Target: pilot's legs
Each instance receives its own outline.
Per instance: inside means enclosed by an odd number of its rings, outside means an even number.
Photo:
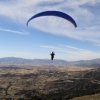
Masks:
[[[52,55],[51,60],[53,60],[54,56],[53,57]]]
[[[51,60],[53,60],[53,57],[51,57]]]

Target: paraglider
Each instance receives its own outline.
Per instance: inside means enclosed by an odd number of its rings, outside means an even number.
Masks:
[[[53,60],[55,53],[53,52],[49,55],[51,55],[51,60]]]
[[[45,12],[41,12],[33,16],[28,20],[26,25],[28,26],[28,24],[32,19],[43,16],[55,16],[60,17],[67,20],[72,23],[76,28],[77,26],[77,25],[73,18],[67,14],[59,11],[43,11]]]
[[[75,26],[73,27],[77,27],[77,25],[73,18],[67,14],[63,12],[59,11],[45,11],[43,12],[37,13],[37,14],[33,16],[27,21],[26,25],[28,26],[28,23],[33,19],[38,18],[36,17],[47,16],[54,16],[62,18],[70,22]],[[51,55],[51,60],[53,60],[55,53],[53,52],[49,55]]]

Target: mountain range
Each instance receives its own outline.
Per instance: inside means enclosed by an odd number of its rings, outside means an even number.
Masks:
[[[65,60],[55,59],[53,61],[49,59],[28,59],[13,57],[7,57],[3,58],[0,58],[0,64],[51,64],[64,65],[71,65],[84,66],[89,66],[94,65],[99,66],[100,64],[100,58],[96,59],[88,60],[72,61],[70,62]]]
[[[42,63],[40,64],[46,63],[50,64],[50,63],[54,64],[58,63],[62,63],[65,64],[63,63],[67,64],[67,61],[63,60],[52,60],[54,61],[47,59],[26,59],[22,58],[10,57],[6,57],[4,58],[0,58],[0,65],[1,63],[14,64],[30,64],[35,63],[33,64],[38,63]]]

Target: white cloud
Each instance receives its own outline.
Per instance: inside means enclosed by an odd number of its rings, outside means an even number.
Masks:
[[[73,46],[65,45],[60,45],[60,46],[71,49],[81,51],[87,51],[87,50],[79,48]]]
[[[8,29],[0,28],[0,31],[2,31],[14,33],[19,34],[28,35],[29,33],[30,32],[22,31],[17,31]]]
[[[96,7],[98,3],[99,4],[100,4],[100,0],[64,0],[48,0],[50,1],[44,0],[29,0],[31,1],[25,0],[12,0],[8,2],[0,1],[0,13],[2,16],[6,16],[12,19],[18,23],[22,24],[25,26],[28,19],[33,15],[39,12],[47,10],[57,10],[64,11],[64,12],[69,14],[70,15],[74,18],[76,22],[78,27],[76,28],[73,27],[73,25],[66,21],[62,19],[54,17],[43,17],[34,20],[34,23],[32,22],[29,23],[29,27],[34,27],[38,29],[49,33],[58,35],[62,35],[76,39],[84,41],[88,41],[96,43],[100,43],[100,27],[95,23],[93,22],[98,22],[99,25],[100,23],[100,16],[97,17],[97,14],[96,16],[94,11],[94,14],[90,8],[89,10],[89,6]],[[99,10],[97,10],[98,14],[99,15]],[[45,5],[40,5],[43,4]]]
[[[49,46],[41,45],[42,46],[38,46],[44,48],[52,50],[50,49],[53,49],[55,51],[65,52],[68,53],[69,52],[71,51],[67,51],[67,52],[66,51],[66,50],[60,47],[53,46]]]
[[[40,47],[44,48],[53,49],[62,49],[54,46],[47,46],[41,45]]]
[[[50,46],[42,46],[44,45],[40,46],[40,47],[49,49],[53,48],[54,52],[55,50],[55,55],[57,53],[56,57],[60,59],[64,59],[69,61],[73,61],[72,60],[74,61],[81,60],[89,60],[97,58],[100,58],[100,52],[95,52],[88,50],[75,47],[74,46],[60,45],[60,47]]]
[[[80,60],[89,60],[93,59],[100,58],[100,53],[89,51],[90,52],[85,52],[81,51],[83,52],[75,52],[75,54],[69,55],[67,55],[66,59],[71,61],[71,60],[75,61]]]

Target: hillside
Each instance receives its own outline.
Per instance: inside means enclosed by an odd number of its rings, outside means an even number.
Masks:
[[[80,97],[76,97],[74,98],[69,100],[100,100],[100,93],[92,95],[88,95]]]
[[[85,95],[89,95],[93,94],[100,93],[100,68],[90,69],[92,68],[82,68],[84,69],[83,71],[81,67],[76,67],[76,69],[74,70],[69,67],[55,67],[57,68],[52,67],[48,68],[45,66],[40,67],[40,68],[35,67],[29,68],[28,65],[26,69],[23,65],[23,67],[9,67],[5,66],[7,67],[1,67],[0,70],[0,92],[0,98],[3,99],[4,97],[7,98],[11,98],[11,97],[15,98],[15,100],[54,100],[67,100],[71,99],[75,97],[80,97]]]

